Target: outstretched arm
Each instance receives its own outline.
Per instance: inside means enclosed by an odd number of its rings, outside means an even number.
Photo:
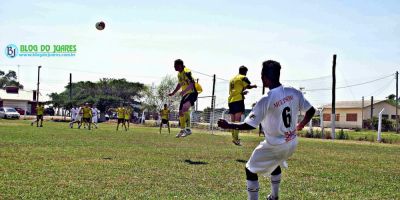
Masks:
[[[316,111],[314,107],[311,107],[306,113],[304,119],[298,124],[296,129],[299,131],[303,129],[306,124],[309,123],[309,122],[312,118],[314,115]]]
[[[169,94],[169,96],[171,96],[175,95],[175,94],[181,87],[180,83],[178,83],[175,89],[172,93]]]

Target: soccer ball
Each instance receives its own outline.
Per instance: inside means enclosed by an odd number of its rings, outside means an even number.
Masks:
[[[102,21],[98,22],[97,22],[95,26],[97,30],[103,30],[105,27],[105,23]]]

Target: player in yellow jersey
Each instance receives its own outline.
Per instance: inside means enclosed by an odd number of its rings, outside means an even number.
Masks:
[[[43,127],[43,122],[44,108],[43,103],[38,103],[38,105],[36,107],[36,120],[32,122],[31,121],[31,125],[32,127],[35,122],[36,122],[37,127],[39,127],[39,120],[40,122],[40,127]]]
[[[125,124],[125,109],[122,105],[115,110],[117,113],[117,126],[116,130],[118,131],[120,123],[121,124],[123,125],[121,126],[125,127],[126,132],[127,130],[127,128]]]
[[[79,128],[83,125],[81,124],[85,124],[84,126],[88,125],[88,130],[91,130],[92,116],[92,110],[88,103],[85,103],[85,105],[82,109],[82,123],[77,127]]]
[[[167,106],[167,104],[164,104],[164,108],[160,111],[161,120],[160,127],[160,135],[161,133],[162,127],[164,124],[167,125],[169,134],[170,132],[169,117],[170,111]]]
[[[241,117],[245,110],[244,97],[247,93],[246,89],[250,89],[258,87],[255,85],[251,85],[251,83],[247,77],[246,77],[248,69],[244,66],[239,67],[239,74],[235,76],[230,80],[229,91],[228,103],[229,107],[229,113],[231,117],[231,122],[236,123],[240,122],[241,121]],[[232,133],[232,142],[236,145],[241,145],[240,143],[239,134],[239,130],[234,130],[233,128]]]
[[[198,94],[197,90],[195,86],[195,82],[192,76],[190,69],[186,68],[182,60],[178,59],[179,60],[175,60],[174,65],[175,70],[178,72],[178,83],[175,89],[169,96],[172,96],[181,89],[180,95],[183,97],[180,103],[179,112],[179,118],[181,130],[175,137],[186,137],[192,133],[190,127],[186,127],[186,123],[190,115],[186,112],[189,112],[190,107],[194,105],[197,100]]]
[[[131,114],[132,116],[132,111],[129,106],[126,106],[125,109],[124,117],[125,127],[127,127],[128,130],[130,126]]]

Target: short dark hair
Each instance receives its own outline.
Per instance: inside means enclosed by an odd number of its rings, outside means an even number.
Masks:
[[[279,82],[280,77],[280,73],[281,67],[280,63],[272,60],[268,60],[264,62],[263,61],[262,76],[266,76],[265,77],[273,82]]]
[[[184,65],[184,62],[180,59],[178,59],[174,61],[174,65]]]
[[[167,106],[167,104],[164,104],[164,106]]]
[[[247,67],[246,67],[242,65],[242,66],[239,67],[239,72],[240,74],[244,74],[247,73],[248,70]]]

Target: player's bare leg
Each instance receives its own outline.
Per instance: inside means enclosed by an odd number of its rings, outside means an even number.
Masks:
[[[160,135],[162,133],[162,129],[163,123],[161,122],[160,124],[159,131]]]
[[[170,125],[168,121],[167,125],[169,134],[170,134]]]

